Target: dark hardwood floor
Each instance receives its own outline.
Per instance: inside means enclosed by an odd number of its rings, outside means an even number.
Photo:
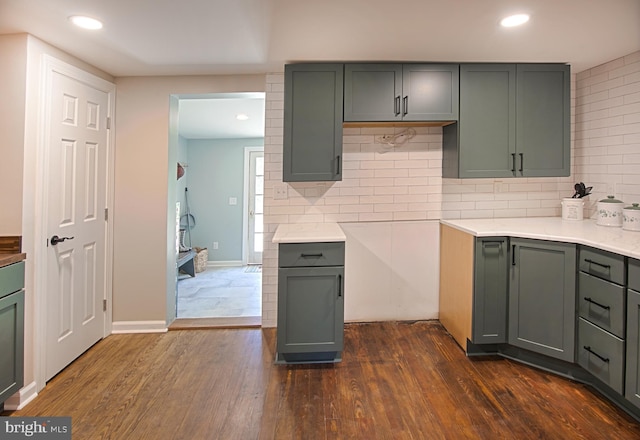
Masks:
[[[498,357],[468,359],[437,321],[412,323],[346,324],[344,361],[334,365],[274,366],[275,329],[244,329],[182,330],[159,334],[113,335],[103,340],[54,378],[33,402],[11,416],[72,416],[73,439],[162,439],[534,439],[640,439],[640,424],[584,385]]]

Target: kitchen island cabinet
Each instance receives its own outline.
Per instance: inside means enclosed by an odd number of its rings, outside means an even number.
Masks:
[[[278,309],[276,340],[276,364],[302,363],[324,363],[341,361],[344,339],[344,289],[345,235],[336,223],[311,224],[284,224],[279,226],[274,235],[273,242],[278,244]]]
[[[403,121],[454,121],[458,119],[459,69],[458,64],[393,64],[387,63],[373,64],[345,64],[344,122]]]
[[[326,181],[342,181],[343,93],[343,64],[292,64],[285,67],[283,154],[283,182]]]

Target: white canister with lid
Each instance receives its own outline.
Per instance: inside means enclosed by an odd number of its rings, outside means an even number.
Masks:
[[[606,199],[600,200],[597,204],[597,218],[596,225],[608,226],[621,227],[623,218],[623,202],[619,200],[615,199],[613,195],[609,195]]]
[[[632,203],[632,205],[624,208],[623,211],[623,229],[633,231],[640,231],[640,205],[637,203]]]

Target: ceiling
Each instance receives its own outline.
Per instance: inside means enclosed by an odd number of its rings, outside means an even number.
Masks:
[[[640,0],[321,0],[55,0],[0,0],[0,34],[27,32],[117,77],[130,76],[226,74],[281,72],[285,63],[299,61],[345,61],[564,62],[571,63],[574,74],[640,49]],[[104,28],[98,31],[88,31],[73,27],[67,17],[76,14],[88,15],[104,21]],[[518,12],[528,12],[532,19],[520,28],[502,29],[498,23],[503,16]],[[184,106],[202,106],[204,102],[192,102]],[[213,116],[208,121],[222,120]]]

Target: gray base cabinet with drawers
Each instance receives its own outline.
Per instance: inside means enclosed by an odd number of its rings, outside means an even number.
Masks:
[[[572,244],[528,239],[511,238],[511,265],[509,289],[509,344],[554,358],[569,362],[575,362],[575,294],[576,246]]]
[[[620,394],[624,394],[625,324],[626,301],[625,296],[625,260],[623,256],[581,245],[579,253],[578,294],[578,337],[577,356],[579,365]]]
[[[329,242],[327,243],[280,243],[279,249],[278,294],[278,316],[276,354],[276,363],[315,363],[340,361],[343,348],[344,328],[344,272],[345,242]]]
[[[24,365],[24,302],[24,262],[19,262],[0,268],[0,395],[0,410],[6,400],[23,386],[24,379],[23,375]]]
[[[640,410],[640,260],[629,259],[628,264],[627,316],[626,365],[626,376],[625,390],[624,394],[627,400]]]

